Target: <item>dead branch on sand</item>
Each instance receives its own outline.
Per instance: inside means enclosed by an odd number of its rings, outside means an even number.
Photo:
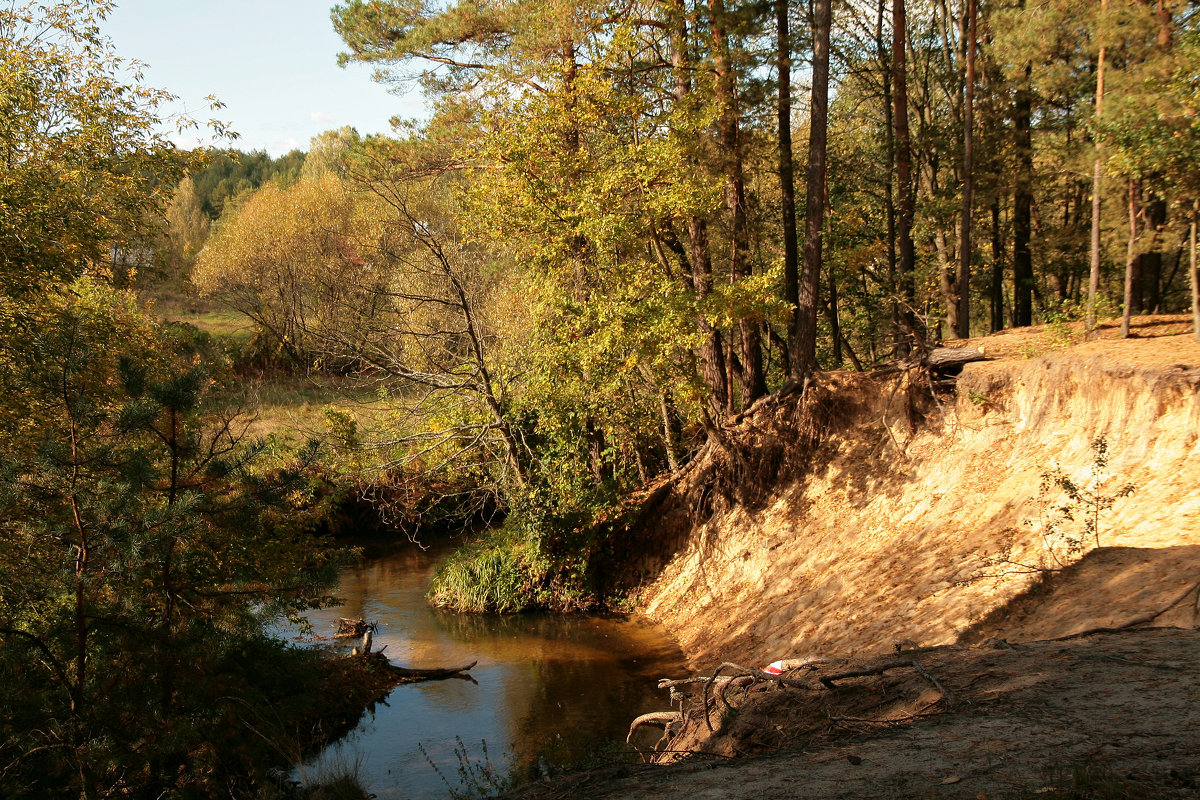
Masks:
[[[784,660],[780,663],[783,672],[774,673],[729,662],[720,663],[711,676],[700,676],[682,679],[660,679],[658,688],[669,688],[674,695],[676,687],[701,684],[705,724],[710,732],[715,731],[710,716],[712,691],[716,688],[721,704],[731,706],[727,693],[731,686],[748,691],[760,684],[772,684],[779,687],[812,691],[826,691],[839,689],[837,682],[858,677],[879,676],[892,669],[909,668],[931,684],[942,696],[936,702],[952,700],[952,695],[938,679],[922,667],[909,652],[905,652],[905,657],[888,659],[881,662],[866,662],[858,666],[830,674],[818,676],[816,681],[797,677],[801,671],[816,671],[836,663],[846,665],[851,663],[846,659],[830,660],[812,658]],[[669,712],[662,712],[658,715],[644,715],[647,719],[639,717],[634,724],[651,724]],[[922,653],[945,648],[923,648]]]

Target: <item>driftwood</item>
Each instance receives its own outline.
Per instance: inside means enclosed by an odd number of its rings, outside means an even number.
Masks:
[[[396,666],[389,663],[386,668],[395,677],[407,680],[426,680],[446,678],[459,676],[473,668],[478,663],[477,660],[462,666],[443,668],[415,669]]]
[[[779,687],[815,691],[837,690],[837,681],[857,677],[878,676],[889,670],[904,667],[912,669],[936,688],[944,700],[952,701],[951,693],[932,675],[925,670],[912,656],[916,652],[924,653],[942,649],[962,649],[952,644],[900,652],[907,657],[865,663],[860,667],[820,676],[815,680],[807,680],[792,676],[801,671],[817,670],[835,664],[850,665],[846,659],[829,660],[816,658],[790,659],[781,661],[783,673],[775,674],[729,662],[721,663],[710,677],[700,676],[683,679],[660,679],[658,688],[669,688],[674,698],[676,687],[699,684],[703,686],[702,699],[705,723],[710,731],[714,730],[710,717],[711,694],[715,688],[721,701],[728,706],[727,692],[731,686],[747,689],[757,684],[773,684]],[[638,718],[634,724],[649,724],[663,716],[657,713]],[[630,736],[634,729],[631,725]]]
[[[374,631],[378,626],[374,623],[367,623],[365,619],[339,618],[336,628],[335,638],[356,638],[363,637],[368,631]]]
[[[372,654],[373,630],[373,626],[366,626],[365,630],[362,634],[362,640],[360,646],[353,649],[351,655],[354,656],[369,656]],[[382,653],[386,646],[378,652]],[[346,634],[343,636],[348,636],[351,634]],[[340,637],[344,634],[338,634]]]

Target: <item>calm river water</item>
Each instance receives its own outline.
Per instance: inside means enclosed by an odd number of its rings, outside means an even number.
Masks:
[[[428,761],[431,760],[455,789],[459,788],[456,735],[465,744],[468,758],[478,763],[486,752],[491,765],[502,777],[512,770],[527,771],[540,754],[555,765],[569,763],[623,743],[629,722],[638,714],[670,707],[666,693],[657,689],[657,678],[684,675],[683,655],[662,630],[645,621],[581,616],[521,615],[458,615],[430,609],[424,598],[435,566],[453,547],[443,546],[424,551],[408,544],[368,553],[363,562],[342,572],[340,593],[346,604],[309,615],[317,634],[329,634],[338,617],[362,618],[378,624],[374,648],[386,647],[392,663],[416,668],[459,665],[479,659],[469,678],[400,685],[362,719],[354,731],[297,770],[301,779],[347,766],[355,769],[367,788],[381,798],[445,798],[450,790]]]

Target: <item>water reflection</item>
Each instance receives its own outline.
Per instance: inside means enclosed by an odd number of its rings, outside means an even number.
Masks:
[[[471,673],[474,681],[450,680],[398,686],[350,735],[301,768],[310,775],[335,765],[355,765],[370,790],[382,798],[439,798],[447,795],[447,788],[419,750],[419,743],[452,785],[456,785],[459,766],[455,736],[464,739],[470,758],[481,758],[485,740],[491,762],[505,775],[511,766],[524,771],[542,753],[553,763],[568,763],[621,743],[630,720],[640,713],[667,708],[667,698],[655,688],[658,677],[683,673],[683,655],[661,630],[644,621],[594,617],[457,615],[430,609],[423,598],[436,563],[449,552],[447,547],[422,551],[411,545],[369,554],[362,563],[343,571],[341,592],[346,605],[310,615],[317,633],[330,633],[338,617],[362,617],[379,625],[374,642],[397,664],[409,667],[447,666],[479,661]]]

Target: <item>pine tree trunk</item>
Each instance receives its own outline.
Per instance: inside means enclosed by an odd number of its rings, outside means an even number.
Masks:
[[[1030,84],[1032,65],[1026,65],[1024,81],[1017,92],[1014,109],[1014,127],[1017,164],[1016,187],[1014,193],[1013,224],[1013,283],[1014,325],[1019,327],[1032,325],[1032,301],[1034,282],[1031,248],[1033,159],[1032,146],[1032,98]]]
[[[809,153],[806,180],[806,208],[804,258],[799,290],[799,302],[789,342],[791,360],[789,372],[793,380],[803,380],[816,369],[816,326],[819,309],[819,282],[822,252],[822,231],[824,223],[824,190],[826,173],[829,67],[829,49],[831,22],[831,0],[813,0],[813,47]]]
[[[1093,167],[1090,245],[1090,267],[1086,319],[1086,330],[1089,334],[1096,327],[1096,298],[1098,294],[1101,264],[1101,222],[1103,179],[1102,145],[1097,133]],[[1097,82],[1095,100],[1095,118],[1098,123],[1102,118],[1105,89],[1106,47],[1101,45],[1098,52],[1097,69]],[[1105,19],[1108,0],[1101,0],[1101,21]]]
[[[907,28],[905,0],[893,0],[892,86],[893,90],[893,125],[895,133],[896,174],[898,197],[897,224],[899,289],[903,305],[900,311],[901,324],[908,339],[899,348],[906,353],[921,335],[919,331],[915,311],[915,248],[912,237],[912,228],[915,212],[915,187],[912,175],[911,137],[908,116],[908,104],[906,50]]]
[[[799,298],[798,243],[796,221],[796,207],[793,152],[791,133],[791,46],[788,14],[790,5],[789,0],[775,0],[777,31],[778,113],[777,125],[779,143],[778,152],[784,255],[784,301],[798,310]],[[793,319],[798,311],[793,310]]]
[[[900,304],[894,298],[899,294],[896,271],[897,261],[897,224],[893,182],[895,173],[895,140],[891,60],[883,39],[883,23],[885,0],[879,0],[876,11],[876,46],[883,87],[883,108],[885,120],[886,183],[884,197],[887,243],[887,269],[888,287],[892,291],[891,316],[893,351],[898,355],[903,339]]]
[[[991,327],[992,332],[1003,330],[1005,326],[1004,313],[1004,295],[1003,290],[1004,272],[1003,255],[1004,251],[1002,236],[1000,200],[998,194],[993,200],[991,211],[992,221],[992,272],[990,305]]]
[[[1193,201],[1190,229],[1190,268],[1189,272],[1192,302],[1192,312],[1195,341],[1200,342],[1200,272],[1198,272],[1197,253],[1197,234],[1198,218],[1200,218],[1200,203]]]
[[[730,222],[730,274],[733,283],[750,276],[747,260],[749,242],[742,154],[740,141],[736,78],[733,68],[724,0],[708,0],[712,25],[711,37],[717,80],[716,85],[717,99],[721,112],[718,123],[726,177],[725,202]],[[749,317],[737,321],[736,337],[739,341],[737,376],[743,408],[766,393],[762,362],[761,338],[757,322]],[[729,355],[733,353],[732,340]]]
[[[1130,334],[1135,263],[1137,259],[1135,254],[1137,237],[1136,206],[1136,198],[1135,181],[1129,180],[1127,190],[1127,206],[1129,229],[1129,233],[1124,284],[1124,302],[1121,331],[1122,338],[1128,338]]]
[[[974,146],[974,94],[976,75],[977,23],[977,0],[968,0],[966,79],[964,109],[963,188],[959,267],[957,280],[958,296],[957,334],[960,339],[970,337],[970,264],[972,256],[972,237]]]

